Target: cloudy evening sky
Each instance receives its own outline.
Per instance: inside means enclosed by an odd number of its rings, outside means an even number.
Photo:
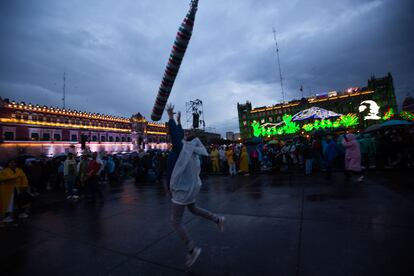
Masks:
[[[237,102],[251,101],[254,106],[272,105],[282,99],[277,66],[272,28],[277,28],[287,100],[302,97],[299,88],[303,84],[307,95],[356,86],[365,86],[369,77],[374,74],[380,77],[392,72],[399,102],[409,93],[414,97],[414,34],[414,1],[393,0],[200,0],[194,33],[170,99],[178,109],[184,110],[186,100],[203,99],[206,124],[217,131],[237,130]],[[138,112],[149,118],[176,32],[189,7],[189,0],[2,0],[0,4],[0,96],[15,100],[61,107],[63,71],[67,73],[67,106],[73,109],[128,117]]]

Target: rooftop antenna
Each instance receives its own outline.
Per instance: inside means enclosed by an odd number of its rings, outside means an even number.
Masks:
[[[64,70],[63,79],[63,99],[62,97],[63,105],[63,109],[66,109],[66,103],[65,105],[66,95],[66,73]]]
[[[282,95],[283,103],[285,103],[285,96],[283,83],[283,79],[282,74],[280,61],[279,48],[277,40],[276,30],[277,29],[273,28],[273,31],[275,43],[277,56],[278,62],[278,66],[280,75],[280,79]]]

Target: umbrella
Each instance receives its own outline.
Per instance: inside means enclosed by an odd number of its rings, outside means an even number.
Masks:
[[[165,71],[163,79],[159,89],[155,104],[154,105],[151,117],[152,121],[159,121],[161,117],[175,81],[188,45],[192,35],[195,18],[198,7],[198,0],[192,0],[190,9],[186,17],[182,23],[180,28],[177,34],[167,67]]]
[[[367,133],[367,132],[371,132],[379,130],[381,128],[381,124],[376,124],[372,125],[366,128],[364,132]]]
[[[399,126],[403,126],[412,125],[412,123],[402,120],[391,120],[386,122],[381,125],[381,128],[390,127]]]
[[[57,154],[59,155],[55,155],[53,158],[53,160],[59,159],[58,160],[62,161],[66,160],[67,156],[66,154]]]
[[[258,138],[254,137],[256,138],[254,138],[251,140],[245,142],[243,143],[247,146],[253,145],[257,145],[261,143],[262,141],[262,139]]]

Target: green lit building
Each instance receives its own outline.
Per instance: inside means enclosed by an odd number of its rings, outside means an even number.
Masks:
[[[238,104],[238,114],[241,137],[247,139],[257,136],[276,136],[286,134],[296,134],[308,132],[315,129],[324,128],[328,128],[351,127],[361,129],[365,128],[370,125],[377,123],[397,112],[397,105],[392,75],[389,72],[388,75],[382,78],[371,77],[366,87],[353,87],[341,92],[333,91],[311,97],[291,101],[287,103],[281,103],[266,107],[267,106],[254,108],[250,102],[243,104]],[[305,120],[298,121],[294,123],[293,129],[285,130],[294,115],[309,110],[313,110],[316,108],[331,112],[329,114],[338,113],[337,117],[333,118]],[[351,125],[346,119],[353,118]],[[281,128],[285,128],[284,132]]]

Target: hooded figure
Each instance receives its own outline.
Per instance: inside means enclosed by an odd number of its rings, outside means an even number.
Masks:
[[[249,173],[249,155],[246,146],[243,146],[240,158],[240,172],[245,173]]]
[[[200,138],[196,138],[191,141],[183,141],[183,147],[178,158],[173,170],[170,183],[170,188],[172,195],[172,202],[181,205],[186,205],[194,203],[199,192],[202,184],[200,177],[201,165],[199,156],[209,156],[207,151],[199,139]]]
[[[346,150],[345,157],[345,168],[347,171],[360,172],[361,170],[361,155],[360,146],[354,134],[347,134],[344,139],[342,143]]]

